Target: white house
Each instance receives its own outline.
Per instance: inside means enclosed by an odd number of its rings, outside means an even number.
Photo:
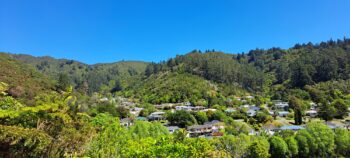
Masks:
[[[178,111],[179,110],[192,111],[192,107],[188,106],[176,106],[175,109],[176,110]]]
[[[275,101],[275,107],[278,109],[284,109],[284,110],[289,107],[289,106],[288,102],[277,101],[276,103]]]
[[[312,117],[316,117],[317,115],[317,111],[315,110],[309,110],[305,112],[306,115]]]
[[[247,115],[251,117],[255,116],[256,115],[256,111],[251,109],[250,108],[247,112]]]
[[[169,132],[169,133],[173,133],[178,130],[179,130],[179,127],[177,126],[168,126],[167,128]]]
[[[205,112],[210,111],[214,112],[218,110],[217,109],[207,108],[209,109],[204,109],[199,111]]]
[[[277,115],[281,117],[285,117],[290,113],[287,111],[280,111],[276,113],[279,114]]]

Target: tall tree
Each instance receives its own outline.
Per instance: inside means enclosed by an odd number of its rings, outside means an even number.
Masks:
[[[303,106],[301,100],[293,96],[292,95],[289,99],[289,106],[293,108],[294,112],[294,116],[295,124],[298,125],[302,124],[303,110]]]
[[[67,90],[67,89],[71,84],[70,85],[70,80],[67,74],[65,73],[60,73],[59,75],[57,88],[59,88],[57,89],[63,91]]]

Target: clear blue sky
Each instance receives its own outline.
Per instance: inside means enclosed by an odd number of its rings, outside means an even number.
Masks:
[[[350,0],[344,0],[217,0],[98,0],[92,1],[86,0],[0,0],[0,51],[29,54],[37,56],[49,55],[58,58],[65,58],[74,59],[88,63],[111,62],[121,60],[133,60],[156,61],[165,60],[178,54],[183,54],[195,49],[215,49],[230,53],[235,53],[257,48],[269,48],[275,46],[283,48],[291,47],[296,43],[315,42],[346,37],[350,37]]]

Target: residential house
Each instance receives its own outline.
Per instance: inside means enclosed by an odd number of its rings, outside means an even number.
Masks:
[[[213,132],[212,125],[208,124],[206,125],[195,125],[187,127],[187,131],[188,131],[190,137],[206,136],[212,135],[210,134]]]
[[[134,116],[138,116],[140,113],[144,108],[140,108],[137,107],[133,108],[130,110],[130,113],[134,115]]]
[[[304,127],[296,125],[285,125],[283,126],[276,130],[279,130],[277,131],[281,130],[284,131],[282,130],[287,130],[298,131],[302,129],[306,129]]]
[[[192,111],[200,111],[205,109],[205,107],[201,106],[194,106],[196,107],[192,107]]]
[[[158,121],[165,120],[165,116],[164,118],[165,112],[160,111],[158,112],[154,112],[149,115],[148,118],[149,121]]]
[[[237,110],[233,108],[227,108],[225,111],[225,112],[230,113],[236,112]]]
[[[205,112],[210,111],[214,112],[218,110],[217,109],[207,108],[209,109],[204,109],[199,111]]]
[[[120,125],[125,127],[129,127],[129,126],[133,125],[133,120],[129,118],[124,118],[120,120]]]
[[[257,111],[250,109],[246,112],[249,117],[253,117],[256,116]]]
[[[168,126],[167,128],[169,132],[169,133],[173,133],[178,130],[181,129],[177,126]]]
[[[263,131],[270,135],[273,135],[278,129],[278,127],[277,127],[272,124],[266,124],[268,125],[264,125],[262,128]]]
[[[213,130],[213,132],[219,132],[219,130],[226,128],[224,127],[224,123],[220,121],[216,120],[212,120],[214,121],[206,122],[205,121],[204,125],[211,125]]]
[[[308,110],[305,112],[306,116],[315,117],[317,116],[317,111],[315,110]]]
[[[274,100],[272,101],[274,104],[276,109],[283,110],[288,110],[289,106],[288,102],[286,102],[279,100]]]
[[[188,111],[192,111],[192,107],[190,106],[177,106],[176,105],[175,110],[179,111],[180,110]]]
[[[277,115],[281,117],[285,117],[290,113],[287,111],[280,111],[276,113],[278,114]]]
[[[337,128],[345,128],[347,127],[343,124],[344,123],[328,121],[324,123],[330,128],[334,130]]]

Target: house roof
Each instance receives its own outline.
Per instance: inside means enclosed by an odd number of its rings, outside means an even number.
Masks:
[[[176,130],[180,128],[177,126],[168,126],[167,129],[170,130]]]
[[[213,126],[209,124],[204,124],[206,125],[195,125],[187,127],[188,130],[195,129],[201,129],[206,128],[210,128]]]
[[[287,125],[283,126],[279,129],[284,130],[299,130],[304,129],[304,127],[295,125]]]
[[[223,123],[221,121],[217,120],[212,120],[214,121],[206,122],[205,121],[204,125],[212,125],[220,123]]]
[[[165,114],[165,112],[159,111],[158,112],[154,112],[149,115],[161,115]]]
[[[341,123],[337,123],[329,121],[325,122],[325,123],[328,127],[332,129],[337,128],[343,127],[342,126],[342,124]]]

